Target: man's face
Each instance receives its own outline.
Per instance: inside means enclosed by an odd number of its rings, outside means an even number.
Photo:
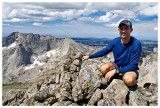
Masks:
[[[130,37],[130,35],[133,30],[133,29],[129,27],[124,24],[123,24],[119,27],[118,31],[119,29],[119,33],[121,37],[125,39],[126,38]]]

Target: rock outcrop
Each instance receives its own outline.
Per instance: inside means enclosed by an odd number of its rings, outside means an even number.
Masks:
[[[84,55],[86,55],[87,50],[91,51],[95,50],[93,48],[79,43],[74,42],[73,40],[69,38],[64,38],[66,39],[59,40],[54,37],[49,35],[43,36],[42,36],[38,34],[28,33],[29,34],[24,33],[14,32],[8,36],[4,38],[3,39],[2,43],[3,49],[3,57],[2,62],[3,60],[3,66],[2,70],[3,74],[3,84],[11,83],[16,82],[22,82],[21,78],[31,80],[33,80],[29,78],[32,71],[35,71],[35,75],[32,75],[32,78],[37,80],[39,79],[35,76],[41,76],[41,74],[36,70],[41,70],[38,68],[44,69],[44,71],[40,73],[42,73],[45,71],[44,67],[50,68],[46,66],[51,65],[54,67],[53,64],[54,65],[61,64],[61,65],[59,69],[63,67],[62,65],[66,59],[69,59],[76,55],[77,51]],[[77,60],[73,61],[71,62],[73,62],[69,68],[69,70],[74,71],[79,71],[81,62]],[[57,73],[59,72],[55,69]],[[56,69],[58,67],[56,66],[55,66]]]
[[[7,99],[7,94],[9,95],[10,93],[5,93],[5,96],[3,96],[3,105],[30,106],[65,106],[154,106],[158,105],[158,83],[155,78],[155,82],[150,80],[146,81],[145,79],[142,83],[141,79],[151,75],[147,73],[139,78],[138,83],[138,85],[134,87],[127,87],[123,82],[121,79],[114,79],[110,82],[107,82],[104,78],[104,77],[100,72],[99,66],[103,64],[103,63],[95,59],[91,59],[93,60],[86,61],[80,65],[81,67],[80,71],[74,70],[76,71],[71,71],[67,69],[60,73],[55,74],[50,77],[47,77],[43,82],[37,83],[36,83],[31,87],[22,95],[22,92],[18,92],[11,97]],[[77,55],[73,57],[75,59],[71,59],[70,65],[70,67],[72,63],[78,64],[73,61],[77,60],[80,60],[82,56],[79,52]],[[146,68],[145,66],[149,67],[146,65],[143,67]],[[76,56],[80,55],[78,58]],[[15,101],[15,99],[17,100],[19,101]],[[143,74],[143,71],[139,71],[142,72]]]
[[[112,61],[113,57],[112,52],[104,58],[99,58],[87,60],[83,62],[81,60],[83,55],[86,55],[87,50],[96,51],[96,49],[92,50],[89,46],[83,46],[82,44],[78,44],[69,38],[62,40],[57,40],[49,36],[44,37],[39,35],[30,34],[12,33],[13,38],[10,36],[5,39],[3,44],[6,48],[3,49],[3,82],[27,82],[32,81],[33,85],[25,90],[17,90],[3,91],[2,97],[2,101],[3,106],[158,106],[158,65],[157,57],[158,53],[155,48],[154,53],[148,56],[142,56],[142,60],[140,66],[138,84],[134,87],[127,87],[121,78],[112,78],[110,82],[106,81],[100,71],[101,67],[104,63]],[[26,36],[26,41],[23,36]],[[12,71],[8,71],[12,68]],[[13,59],[16,58],[16,60]]]

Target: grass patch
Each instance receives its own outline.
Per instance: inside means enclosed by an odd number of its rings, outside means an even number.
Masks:
[[[33,83],[13,83],[11,84],[4,84],[2,87],[3,91],[5,91],[17,89],[24,89],[22,90],[27,89],[31,86],[32,86]]]
[[[56,74],[56,71],[53,69],[49,69],[51,70],[45,70],[47,71],[43,72],[43,75],[39,76],[40,78],[43,77],[48,77],[52,76]]]
[[[34,83],[42,83],[46,80],[44,79],[39,79],[41,80],[38,80]]]

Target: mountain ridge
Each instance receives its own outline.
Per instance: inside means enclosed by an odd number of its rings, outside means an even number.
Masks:
[[[137,105],[144,106],[154,106],[158,105],[158,79],[158,50],[159,49],[155,48],[152,54],[145,56],[144,52],[142,53],[141,60],[139,64],[140,69],[138,82],[136,87],[130,88],[125,85],[122,80],[117,78],[113,79],[109,82],[106,81],[100,71],[100,68],[104,63],[113,61],[114,60],[112,52],[104,57],[92,59],[87,60],[83,62],[81,60],[83,55],[88,55],[98,51],[104,47],[94,47],[75,42],[75,41],[68,37],[64,38],[66,39],[59,40],[54,37],[50,36],[42,36],[37,34],[33,34],[13,33],[12,37],[4,39],[2,51],[2,79],[3,87],[2,102],[3,106],[69,106],[110,106],[114,105],[119,106],[133,106]],[[15,89],[10,88],[15,85],[19,87]],[[10,87],[7,92],[3,89]],[[23,85],[25,89],[20,88]],[[28,86],[28,82],[31,86]],[[24,86],[27,85],[27,88]]]

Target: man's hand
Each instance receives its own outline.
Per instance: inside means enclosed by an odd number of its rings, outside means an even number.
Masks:
[[[88,57],[90,56],[83,56],[82,59],[82,61],[84,61],[90,58]]]
[[[105,75],[105,79],[108,81],[110,81],[110,80],[116,73],[116,69],[114,69],[110,71]]]

